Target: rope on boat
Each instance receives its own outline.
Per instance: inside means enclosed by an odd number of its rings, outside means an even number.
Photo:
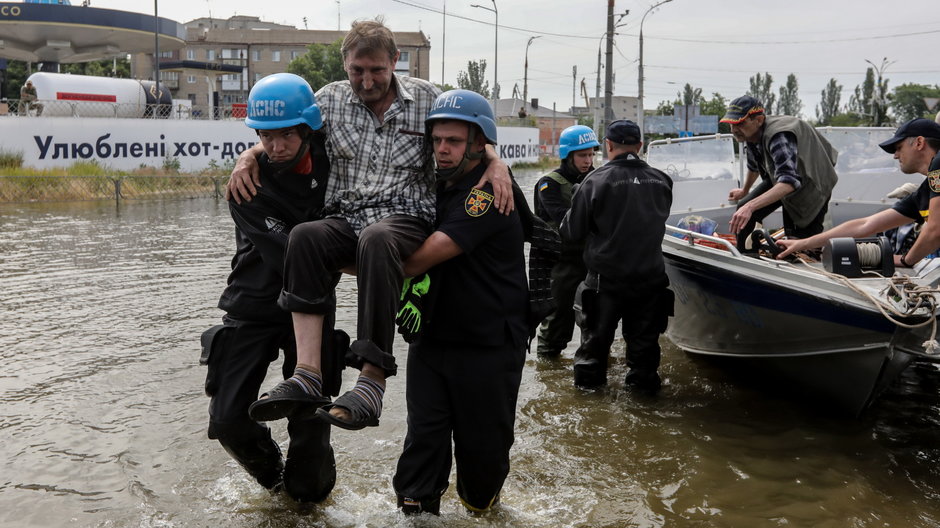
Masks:
[[[865,272],[872,275],[886,279],[889,284],[879,293],[891,299],[895,302],[888,303],[872,295],[845,277],[810,265],[812,262],[797,254],[799,262],[805,265],[807,269],[840,282],[863,297],[869,300],[882,314],[887,320],[900,327],[912,329],[931,325],[931,331],[930,338],[922,344],[927,355],[933,357],[940,355],[940,343],[936,341],[937,327],[937,320],[936,311],[939,303],[936,295],[940,293],[940,288],[922,286],[917,284],[908,276],[896,272],[892,277],[885,277],[875,272]],[[915,311],[925,307],[931,315],[921,322],[912,324],[903,322],[897,318],[915,317]],[[900,310],[895,306],[905,306],[905,310]]]

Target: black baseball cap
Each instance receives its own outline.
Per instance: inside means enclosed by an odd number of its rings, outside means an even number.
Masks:
[[[892,154],[895,152],[897,144],[904,139],[911,137],[916,137],[921,136],[940,140],[940,125],[934,121],[924,118],[916,118],[900,125],[892,138],[879,144],[880,147],[885,151]]]
[[[763,104],[755,97],[748,95],[744,95],[733,100],[727,108],[726,113],[720,121],[721,123],[738,124],[745,120],[748,116],[756,114],[764,114],[764,109]]]
[[[613,121],[607,126],[605,138],[619,144],[630,145],[640,143],[641,139],[640,129],[636,123],[630,120],[622,119]]]

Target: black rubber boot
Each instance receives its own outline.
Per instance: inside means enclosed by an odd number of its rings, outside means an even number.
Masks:
[[[625,377],[624,388],[627,390],[636,390],[643,393],[654,395],[660,391],[662,384],[661,378],[656,371],[645,371],[634,369],[629,369]]]
[[[432,499],[416,499],[400,496],[397,497],[397,505],[405,515],[415,515],[424,513],[440,516],[440,497]]]
[[[607,384],[607,365],[602,362],[595,359],[580,358],[575,361],[573,368],[574,376],[574,385],[579,388],[586,389],[597,389]]]
[[[283,485],[283,475],[284,465],[279,447],[273,440],[256,442],[250,441],[242,443],[232,442],[227,442],[220,438],[220,442],[225,450],[234,459],[261,485],[267,489],[277,492]]]

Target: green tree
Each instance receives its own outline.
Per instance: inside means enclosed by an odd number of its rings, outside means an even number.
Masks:
[[[701,106],[701,115],[716,115],[720,119],[727,112],[727,105],[726,100],[720,93],[714,92],[711,99],[703,99]],[[726,123],[719,123],[718,128],[718,133],[730,133],[730,125]]]
[[[593,129],[594,123],[594,119],[592,115],[583,115],[578,117],[577,124],[587,126]]]
[[[816,107],[816,115],[818,120],[818,124],[822,126],[831,125],[834,117],[839,114],[839,108],[841,95],[842,85],[838,84],[835,78],[831,78],[829,82],[822,91],[820,105]]]
[[[677,101],[686,106],[701,105],[704,101],[701,88],[693,88],[690,83],[686,83],[682,92],[677,93]]]
[[[453,86],[448,83],[441,84],[437,83],[434,83],[435,86],[443,92],[444,92],[456,89],[457,87]]]
[[[293,60],[288,64],[287,71],[302,77],[308,82],[315,91],[321,87],[335,81],[346,80],[348,76],[345,70],[341,49],[341,39],[331,44],[309,44],[306,53]]]
[[[853,113],[859,116],[870,116],[872,109],[872,102],[874,94],[875,82],[874,69],[870,67],[866,70],[865,80],[861,85],[857,85],[848,103],[847,112]]]
[[[459,88],[474,91],[486,98],[490,98],[490,89],[488,81],[485,81],[486,63],[485,58],[478,61],[469,61],[467,67],[467,71],[460,71],[457,76],[457,80]]]
[[[7,68],[4,81],[5,93],[0,95],[13,99],[19,99],[20,89],[25,82],[28,75],[27,63],[22,61],[10,60],[7,63]]]
[[[796,116],[801,112],[803,105],[798,93],[798,82],[794,73],[789,74],[785,85],[779,88],[779,100],[777,104],[777,114]]]
[[[669,101],[661,101],[657,106],[654,115],[666,116],[670,116],[674,115],[674,108],[675,104],[678,104],[678,101],[671,102]]]
[[[769,72],[762,75],[758,73],[754,76],[750,77],[749,82],[750,88],[748,93],[762,102],[765,110],[765,114],[773,114],[774,105],[776,97],[772,89],[773,79]]]
[[[125,57],[118,59],[104,59],[95,61],[79,63],[63,64],[60,67],[60,72],[81,75],[107,77],[130,78],[130,61]]]
[[[828,125],[842,127],[851,127],[864,126],[867,121],[867,117],[865,116],[859,115],[853,112],[842,112],[832,117]]]
[[[936,85],[932,87],[927,85],[910,83],[906,83],[894,88],[891,103],[895,115],[900,122],[907,121],[919,117],[933,118],[932,112],[928,109],[924,97],[936,98],[940,97],[940,86]]]

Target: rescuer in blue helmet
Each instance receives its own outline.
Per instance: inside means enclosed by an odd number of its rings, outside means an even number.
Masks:
[[[401,334],[411,343],[408,356],[406,387],[407,433],[393,482],[400,508],[406,513],[439,513],[441,496],[448,487],[453,455],[457,465],[456,490],[462,504],[472,512],[485,511],[496,504],[509,469],[509,449],[513,442],[515,411],[525,356],[528,291],[524,255],[524,228],[518,209],[506,217],[495,209],[492,185],[474,188],[487,166],[482,156],[486,143],[496,143],[496,127],[490,105],[481,95],[465,90],[451,90],[437,97],[426,119],[426,133],[434,151],[437,179],[435,231],[404,263],[405,283],[398,320]]]
[[[283,376],[290,377],[297,361],[290,313],[276,306],[282,283],[284,255],[290,231],[295,225],[320,218],[329,167],[322,134],[320,114],[312,89],[303,78],[285,72],[262,78],[249,93],[246,126],[256,130],[264,151],[257,157],[262,185],[254,201],[228,202],[235,225],[236,250],[227,284],[218,305],[225,313],[222,324],[203,333],[203,362],[209,366],[204,390],[210,396],[208,437],[219,441],[227,452],[265,488],[284,491],[297,502],[319,502],[326,498],[334,486],[336,473],[329,425],[311,418],[291,417],[288,426],[290,440],[286,464],[268,426],[249,418],[249,405],[257,399],[269,365],[284,351]],[[340,331],[331,331],[335,317],[332,312],[325,323],[329,354],[324,354],[324,394],[338,394],[343,354],[350,338]]]
[[[446,92],[437,97],[425,121],[427,134],[434,141],[431,131],[436,121],[451,120],[463,121],[477,126],[469,126],[466,148],[460,161],[454,166],[441,167],[441,160],[436,157],[436,175],[439,180],[456,180],[472,168],[477,166],[484,154],[482,148],[477,148],[478,138],[483,140],[483,144],[497,144],[496,125],[494,115],[489,103],[480,94],[467,90],[458,89]]]
[[[559,138],[559,155],[562,165],[540,178],[535,187],[534,198],[535,212],[541,218],[557,229],[570,207],[574,186],[580,183],[593,169],[594,156],[600,145],[593,130],[584,125],[574,125],[563,130]],[[583,245],[571,242],[563,243],[561,256],[552,268],[551,279],[552,294],[556,303],[556,310],[545,319],[541,326],[537,340],[537,353],[539,357],[550,358],[558,357],[572,338],[575,321],[573,306],[575,291],[588,272],[582,257]]]

